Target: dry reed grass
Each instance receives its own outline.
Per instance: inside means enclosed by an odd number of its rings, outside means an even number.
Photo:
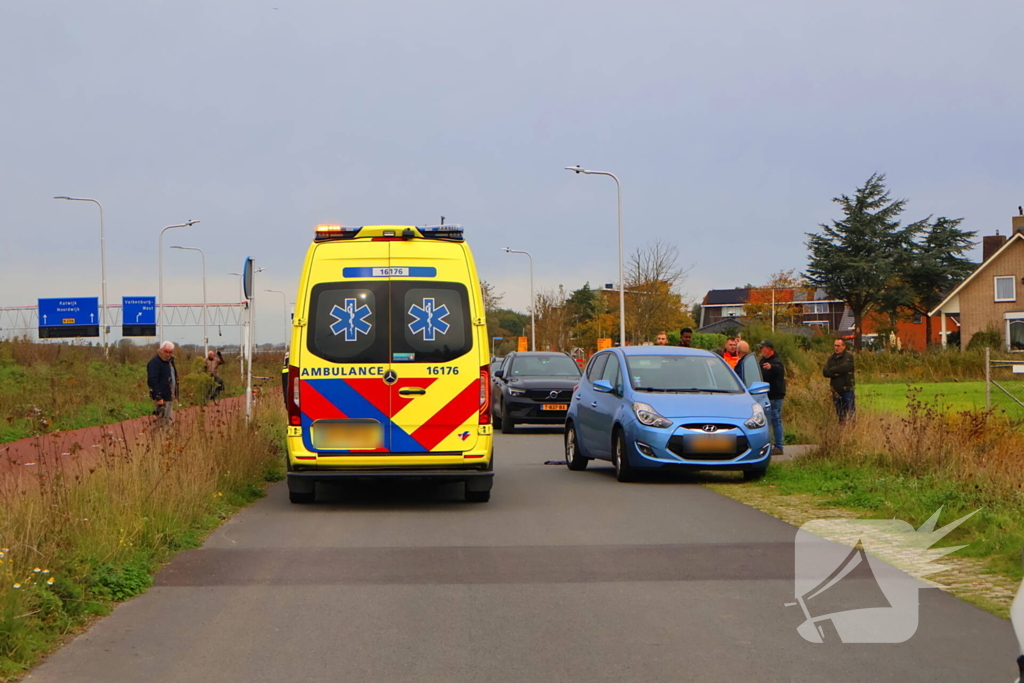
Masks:
[[[132,444],[110,440],[105,442],[98,459],[87,471],[46,472],[33,481],[9,479],[0,483],[0,668],[0,676],[17,674],[63,635],[94,614],[103,613],[112,600],[126,599],[149,586],[151,571],[174,551],[199,544],[203,536],[231,511],[262,495],[263,482],[282,477],[283,411],[278,400],[261,401],[251,426],[240,413],[209,420],[201,416],[190,424],[174,424],[156,431]]]

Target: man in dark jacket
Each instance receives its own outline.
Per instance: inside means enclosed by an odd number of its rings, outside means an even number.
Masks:
[[[840,422],[844,422],[848,416],[852,416],[855,410],[854,377],[854,358],[851,352],[847,350],[844,339],[835,339],[834,344],[834,354],[828,358],[823,370],[823,376],[830,378],[831,390],[834,405]]]
[[[769,390],[767,396],[770,404],[769,417],[773,439],[772,455],[779,455],[783,454],[784,433],[782,419],[783,402],[786,394],[785,368],[781,359],[775,351],[773,341],[765,339],[760,343],[762,379],[769,384]]]
[[[173,402],[178,392],[178,384],[176,370],[173,357],[174,347],[173,342],[165,341],[158,348],[157,354],[150,360],[147,366],[147,378],[151,397],[155,403],[154,413],[161,422],[173,422]]]

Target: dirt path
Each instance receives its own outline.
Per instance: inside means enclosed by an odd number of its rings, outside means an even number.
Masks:
[[[155,428],[155,417],[147,416],[116,423],[68,431],[57,431],[0,445],[0,479],[6,483],[19,481],[21,477],[72,471],[77,474],[93,468],[102,461],[101,453],[112,449],[116,452],[128,447]],[[223,399],[207,406],[187,408],[175,412],[173,428],[181,428],[198,420],[202,416],[207,421],[225,418],[245,409],[245,396]],[[263,400],[275,400],[271,395]]]

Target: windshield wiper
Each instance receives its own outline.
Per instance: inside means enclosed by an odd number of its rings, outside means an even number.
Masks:
[[[735,393],[729,390],[713,388],[686,388],[682,389],[665,390],[681,393]]]
[[[653,392],[670,392],[675,390],[653,387],[634,387],[634,390],[638,391]]]

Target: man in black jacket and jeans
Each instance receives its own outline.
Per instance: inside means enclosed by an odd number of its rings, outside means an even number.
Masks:
[[[775,353],[773,341],[765,339],[760,345],[762,376],[763,380],[769,384],[769,390],[767,395],[770,404],[769,417],[773,439],[772,455],[783,455],[784,433],[782,419],[783,400],[786,394],[785,368],[780,357]]]
[[[854,356],[847,350],[844,339],[835,339],[834,344],[834,354],[828,358],[823,370],[823,376],[830,378],[831,391],[834,405],[840,422],[844,422],[848,416],[852,416],[855,410],[854,377]]]
[[[173,402],[178,392],[177,376],[173,358],[174,344],[169,341],[164,341],[158,348],[157,354],[149,362],[147,366],[147,378],[151,397],[155,403],[154,413],[162,423],[168,423],[173,421]]]

